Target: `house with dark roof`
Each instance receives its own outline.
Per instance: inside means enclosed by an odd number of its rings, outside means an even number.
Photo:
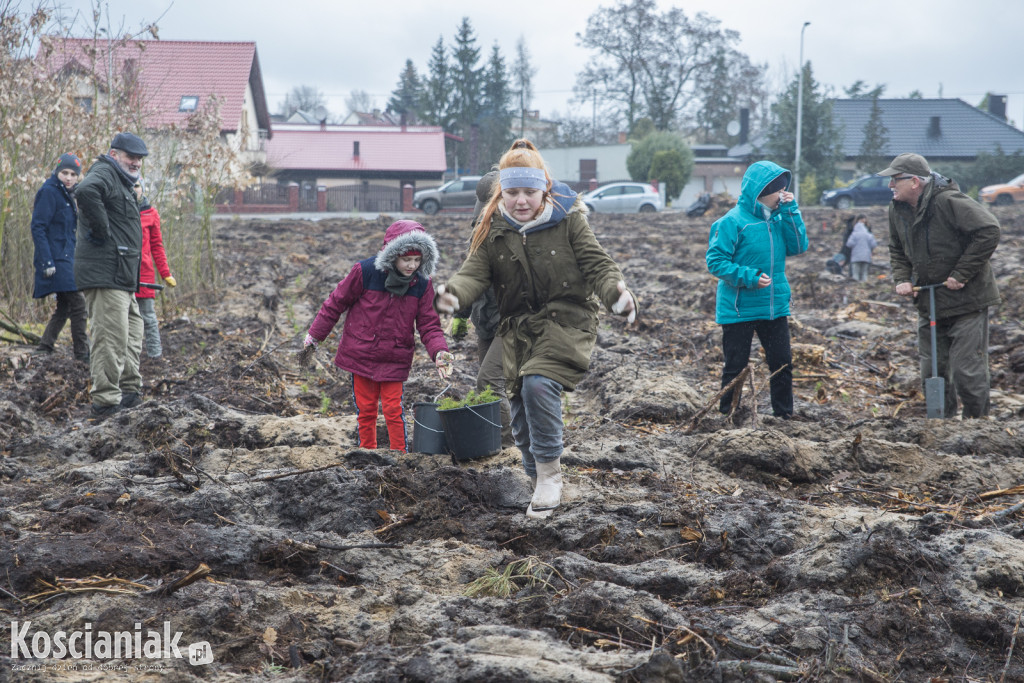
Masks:
[[[185,126],[193,113],[203,107],[215,96],[220,99],[221,135],[245,154],[249,162],[263,162],[264,141],[272,136],[270,117],[255,43],[147,40],[109,41],[98,39],[58,38],[52,42],[53,50],[40,50],[36,56],[47,63],[49,71],[59,77],[77,79],[75,101],[89,111],[102,109],[110,92],[124,92],[126,84],[147,125],[155,129],[171,126]],[[108,87],[116,81],[119,87]]]
[[[273,138],[267,141],[267,166],[280,185],[298,184],[300,189],[300,209],[335,211],[401,211],[403,188],[409,185],[408,195],[417,184],[438,185],[446,169],[445,134],[442,128],[434,126],[399,126],[276,124]]]
[[[1011,125],[997,112],[987,112],[956,98],[928,99],[878,99],[879,117],[885,129],[886,144],[882,156],[894,157],[903,152],[920,153],[933,163],[953,162],[973,163],[980,154],[1001,152],[1008,154],[1024,150],[1024,132]],[[841,150],[843,159],[838,166],[839,173],[847,179],[854,177],[866,126],[870,120],[873,106],[873,99],[835,99],[833,103],[833,122],[841,137]],[[763,133],[745,143],[733,146],[729,151],[729,157],[754,160],[756,148],[764,144],[765,137]],[[998,96],[990,96],[990,101],[999,101]]]
[[[942,99],[878,99],[879,114],[887,140],[884,156],[893,157],[904,152],[913,152],[923,155],[931,162],[974,162],[981,153],[996,153],[1000,150],[1008,154],[1024,150],[1024,132],[1010,125],[1001,116],[979,109],[958,98]],[[841,150],[844,157],[841,169],[853,172],[873,106],[872,99],[838,99],[833,101],[833,120],[842,136]]]

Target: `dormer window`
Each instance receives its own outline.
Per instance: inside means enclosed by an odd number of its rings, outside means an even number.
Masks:
[[[189,112],[196,111],[198,106],[199,98],[198,96],[191,95],[181,96],[179,107],[179,112]]]

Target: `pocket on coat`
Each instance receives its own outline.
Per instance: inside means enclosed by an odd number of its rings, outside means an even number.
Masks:
[[[137,277],[141,254],[139,250],[128,246],[117,246],[117,258],[116,269],[114,275],[114,284],[124,286],[136,287],[138,284]]]

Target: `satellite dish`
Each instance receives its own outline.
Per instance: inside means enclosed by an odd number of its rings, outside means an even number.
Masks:
[[[728,135],[733,136],[737,136],[740,132],[740,123],[736,120],[731,120],[727,125],[726,131]]]
[[[321,105],[316,108],[314,114],[319,121],[324,121],[328,116],[328,112],[326,108]]]

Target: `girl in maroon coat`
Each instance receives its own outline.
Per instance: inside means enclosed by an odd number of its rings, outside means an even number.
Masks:
[[[453,357],[449,352],[439,318],[433,307],[434,291],[431,279],[439,259],[436,243],[418,222],[400,219],[387,228],[382,249],[375,256],[356,263],[323,304],[305,339],[302,360],[306,360],[329,334],[343,313],[348,312],[334,363],[340,369],[352,373],[360,447],[371,449],[377,448],[376,430],[378,401],[382,406],[392,450],[405,452],[406,448],[402,401],[403,383],[408,377],[414,354],[416,330],[443,379],[451,373]]]
[[[157,270],[168,286],[175,287],[176,281],[170,271],[162,238],[159,214],[142,193],[142,183],[137,183],[134,187],[140,206],[140,215],[143,233],[142,252],[139,281],[141,285],[135,295],[144,324],[144,351],[149,358],[159,358],[162,354],[162,347],[157,316],[155,309],[155,289],[145,284],[157,284],[156,275]]]

